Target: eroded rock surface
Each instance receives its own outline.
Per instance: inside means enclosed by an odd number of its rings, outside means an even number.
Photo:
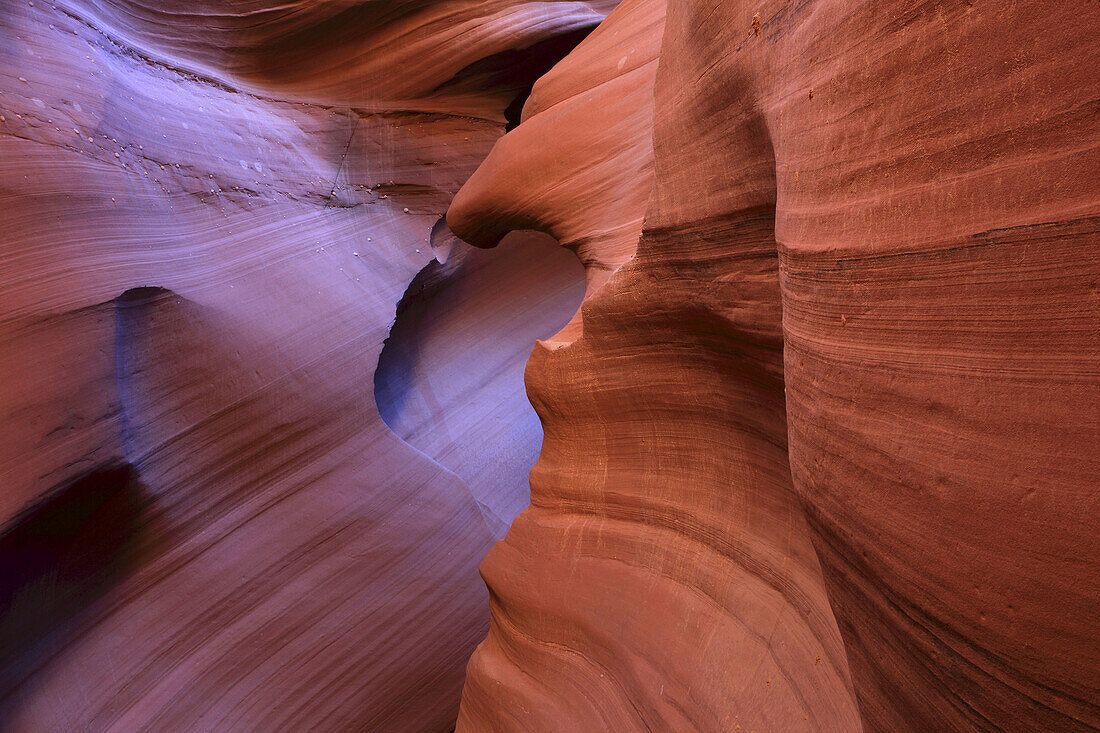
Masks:
[[[374,367],[405,288],[433,256],[428,234],[458,188],[506,128],[505,110],[609,9],[596,3],[163,3],[38,1],[6,4],[0,15],[0,524],[0,727],[17,730],[270,729],[445,730],[454,724],[466,660],[487,627],[487,597],[476,568],[496,534],[466,482],[394,435],[378,416],[372,393]],[[513,483],[508,506],[526,502],[526,487]],[[511,312],[500,309],[479,314],[508,325]],[[528,348],[515,354],[510,370],[520,370]],[[454,431],[480,429],[451,416]]]
[[[517,514],[530,503],[528,473],[538,457],[542,441],[541,425],[527,398],[523,382],[524,367],[535,338],[548,338],[561,329],[577,311],[585,289],[584,271],[576,257],[547,235],[535,232],[514,232],[493,249],[476,249],[450,235],[446,244],[446,262],[431,262],[413,280],[397,308],[397,318],[382,351],[375,374],[375,398],[384,421],[400,437],[465,480],[498,539]]]
[[[476,246],[493,246],[511,229],[534,229],[547,232],[578,255],[585,267],[587,280],[586,299],[597,293],[615,270],[634,254],[652,184],[652,143],[653,87],[665,10],[665,0],[625,0],[578,47],[536,83],[523,109],[522,125],[503,138],[458,193],[446,216],[454,232]],[[581,313],[549,341],[556,344],[569,343],[582,332]]]
[[[564,349],[537,348],[528,367],[528,387],[547,436],[532,478],[532,503],[481,565],[492,595],[492,629],[470,662],[459,730],[1087,730],[1100,725],[1096,447],[1100,443],[1099,260],[1100,80],[1088,59],[1096,54],[1097,8],[1072,4],[750,3],[670,3],[654,88],[653,190],[635,257],[587,300],[582,336]],[[451,225],[476,242],[511,222],[516,200],[533,207],[515,219],[596,234],[602,199],[562,201],[514,174],[531,154],[518,143],[528,120],[502,141],[455,200]],[[532,116],[542,138],[583,139],[579,127]],[[612,158],[586,160],[585,180],[615,180],[622,166]]]
[[[922,3],[894,0],[556,2],[502,0],[159,3],[135,0],[32,0],[0,10],[0,728],[16,730],[450,730],[638,730],[773,731],[1086,730],[1100,728],[1100,545],[1095,529],[1100,421],[1100,87],[1096,3]],[[546,231],[573,254],[517,240],[484,254],[451,240],[448,225],[469,243],[490,248],[515,229]],[[525,386],[545,433],[527,497],[523,476],[539,445],[518,379],[532,339]]]

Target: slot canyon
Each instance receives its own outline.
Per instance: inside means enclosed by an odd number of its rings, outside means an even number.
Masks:
[[[1100,731],[1100,4],[1092,0],[755,0],[3,0],[0,24],[0,731],[260,731],[533,732],[666,731]]]

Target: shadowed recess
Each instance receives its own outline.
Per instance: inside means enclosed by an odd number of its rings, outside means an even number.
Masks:
[[[144,499],[134,468],[126,463],[112,462],[89,472],[50,493],[49,498],[12,520],[0,536],[0,723],[14,704],[10,694],[23,678],[48,660],[53,648],[64,641],[63,637],[76,630],[81,613],[123,577],[136,551]]]
[[[506,130],[510,131],[519,125],[524,105],[532,90],[535,82],[566,56],[596,28],[594,24],[548,38],[523,49],[511,49],[494,54],[469,65],[439,88],[453,93],[465,89],[490,89],[514,96],[505,108]]]
[[[513,232],[495,249],[480,251],[446,233],[433,236],[433,247],[442,252],[441,237],[450,240],[445,265],[434,260],[415,277],[398,306],[396,319],[375,370],[375,397],[381,416],[393,432],[464,479],[500,535],[529,501],[528,473],[537,458],[542,438],[541,426],[526,397],[523,381],[524,365],[535,341],[555,334],[578,309],[585,287],[583,268],[574,254],[546,235],[533,232]]]

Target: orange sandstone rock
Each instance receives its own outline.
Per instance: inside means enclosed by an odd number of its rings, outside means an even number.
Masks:
[[[1065,3],[990,7],[879,2],[686,3],[669,4],[654,89],[653,188],[636,254],[584,306],[584,334],[564,349],[537,348],[528,366],[528,389],[546,430],[542,455],[532,474],[532,503],[481,565],[492,597],[492,629],[470,662],[459,730],[1087,730],[1100,725],[1097,535],[1098,353],[1099,78],[1095,72],[1097,8]],[[504,138],[455,201],[451,223],[479,244],[516,221],[549,221],[583,239],[604,199],[554,196],[514,173],[531,154],[510,144],[538,114]],[[584,180],[616,180],[622,161],[587,159]],[[582,128],[564,122],[541,138],[585,140]],[[493,206],[529,199],[543,205],[522,218]]]

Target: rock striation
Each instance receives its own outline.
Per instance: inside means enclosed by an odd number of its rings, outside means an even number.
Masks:
[[[531,478],[532,502],[481,566],[492,596],[492,629],[469,663],[459,730],[1088,730],[1100,725],[1100,676],[1096,445],[1100,443],[1100,303],[1097,296],[1100,195],[1100,79],[1093,70],[1097,8],[1024,3],[994,10],[971,4],[685,2],[668,5],[654,89],[652,192],[635,255],[584,303],[582,335],[565,348],[537,347],[528,366],[527,385],[547,436]],[[545,140],[586,140],[583,126],[534,115],[502,140],[456,198],[448,218],[459,235],[488,243],[512,222],[598,237],[607,200],[576,193],[565,203],[552,184],[520,177],[532,152],[518,142],[529,123]],[[614,156],[592,156],[568,182],[616,180],[623,166]],[[555,69],[560,87],[592,84],[570,57]],[[574,54],[596,45],[601,32],[633,24],[625,3]]]
[[[1100,90],[1097,4],[803,0],[289,1],[19,0],[0,10],[0,722],[3,730],[774,731],[1094,730],[1100,727],[1100,492]]]
[[[374,396],[383,419],[394,433],[456,474],[466,483],[499,540],[516,515],[529,504],[528,474],[539,455],[543,432],[523,386],[524,366],[535,338],[548,338],[561,329],[576,312],[585,289],[584,270],[576,257],[547,235],[534,232],[514,232],[494,249],[476,249],[437,229],[436,248],[442,235],[447,238],[445,262],[432,261],[413,280],[397,308],[397,317],[380,356],[374,378]]]
[[[610,8],[581,2],[305,3],[165,3],[36,1],[8,3],[0,14],[0,616],[0,727],[13,730],[280,729],[445,730],[454,725],[466,661],[487,627],[487,598],[476,567],[502,527],[460,476],[396,436],[379,417],[372,389],[375,365],[405,288],[434,257],[429,234],[456,191],[507,127],[506,110]],[[533,338],[548,336],[572,315],[581,280],[575,275],[543,279],[529,288],[558,320],[511,321],[519,286],[467,327],[487,333],[530,328],[527,345],[496,351],[496,369],[518,374]],[[538,444],[521,390],[496,406],[522,445]],[[514,512],[528,500],[525,477],[487,492]],[[484,427],[451,414],[448,425],[457,444]]]
[[[521,126],[502,138],[458,193],[446,215],[451,229],[465,240],[480,247],[493,247],[509,230],[537,229],[548,233],[577,254],[585,268],[587,282],[586,299],[600,290],[613,272],[634,254],[652,184],[652,146],[653,88],[665,11],[664,0],[624,0],[590,36],[535,84],[524,106]],[[567,344],[582,332],[580,313],[548,342]]]

